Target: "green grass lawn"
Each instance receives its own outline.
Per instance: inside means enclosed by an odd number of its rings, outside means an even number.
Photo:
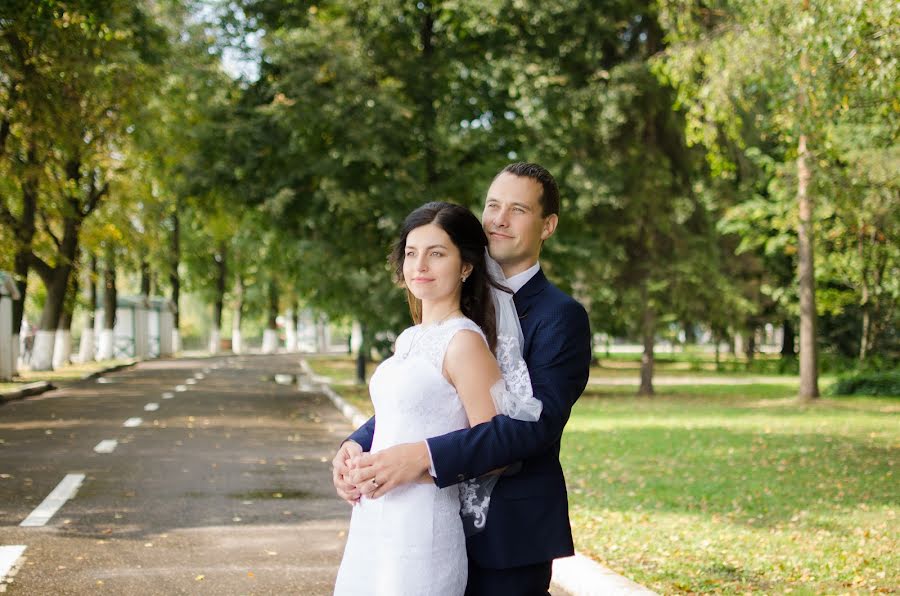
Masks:
[[[660,387],[658,397],[635,398],[630,391],[590,391],[577,403],[563,438],[562,460],[570,490],[570,506],[577,548],[615,570],[662,593],[772,593],[823,594],[893,592],[900,584],[900,524],[897,519],[900,487],[893,470],[900,445],[900,399],[847,398],[827,399],[811,407],[793,404],[794,388],[780,385]]]
[[[57,370],[45,371],[21,371],[15,382],[7,383],[0,383],[0,393],[15,390],[26,384],[42,381],[57,383],[77,380],[88,374],[107,368],[131,362],[130,358],[83,363],[69,364]]]

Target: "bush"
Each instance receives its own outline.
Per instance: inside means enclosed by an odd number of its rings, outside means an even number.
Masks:
[[[900,370],[883,372],[864,372],[840,378],[826,391],[830,395],[855,395],[878,396],[900,396]]]

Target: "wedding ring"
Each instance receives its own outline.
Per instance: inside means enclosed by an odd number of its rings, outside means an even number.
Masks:
[[[376,489],[379,487],[379,484],[375,478],[373,476],[373,479],[371,481],[373,485],[374,485]]]

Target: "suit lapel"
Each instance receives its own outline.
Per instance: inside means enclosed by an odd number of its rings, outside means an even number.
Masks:
[[[515,293],[513,297],[516,307],[518,316],[522,325],[523,332],[526,336],[526,345],[531,326],[528,320],[529,311],[539,295],[547,286],[549,283],[542,271],[542,269],[538,269],[534,276],[521,288]]]

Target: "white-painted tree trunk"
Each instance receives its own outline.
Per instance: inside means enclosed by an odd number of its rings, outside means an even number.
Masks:
[[[100,360],[109,360],[113,358],[114,337],[114,333],[112,329],[101,329],[99,337],[97,359]]]
[[[235,354],[241,354],[243,351],[241,328],[241,312],[239,308],[235,308],[232,321],[232,352]]]
[[[265,329],[263,337],[262,352],[266,354],[276,353],[278,345],[278,338],[277,331],[272,329]]]
[[[296,352],[298,348],[298,339],[295,314],[291,311],[289,311],[285,322],[286,328],[286,340],[285,347],[287,352]]]
[[[82,331],[79,349],[79,362],[89,362],[94,360],[94,333],[92,328],[85,327]]]
[[[18,336],[12,334],[12,301],[8,298],[4,296],[0,301],[0,381],[10,380],[12,378],[16,368],[16,356],[14,346],[17,346],[18,340]]]
[[[214,327],[211,332],[210,337],[209,343],[208,350],[210,354],[217,354],[220,352],[221,338],[221,332],[219,328]]]
[[[71,332],[67,329],[57,329],[55,336],[55,342],[52,363],[54,369],[58,369],[68,364],[71,354]]]
[[[241,354],[243,351],[242,339],[242,335],[240,329],[233,329],[231,341],[232,341],[232,350],[234,354]]]
[[[172,329],[172,353],[176,354],[182,351],[182,345],[180,333],[179,329]]]
[[[363,342],[362,326],[359,320],[354,320],[351,328],[350,347],[351,353],[356,354],[359,350]]]
[[[39,330],[36,335],[33,348],[31,360],[31,369],[35,371],[43,371],[52,370],[53,360],[53,354],[56,334],[55,330],[51,331],[45,330]]]
[[[21,355],[20,348],[21,337],[18,333],[12,336],[12,342],[11,346],[12,350],[12,367],[11,376],[14,376],[18,374],[18,369],[20,364],[19,359]]]

